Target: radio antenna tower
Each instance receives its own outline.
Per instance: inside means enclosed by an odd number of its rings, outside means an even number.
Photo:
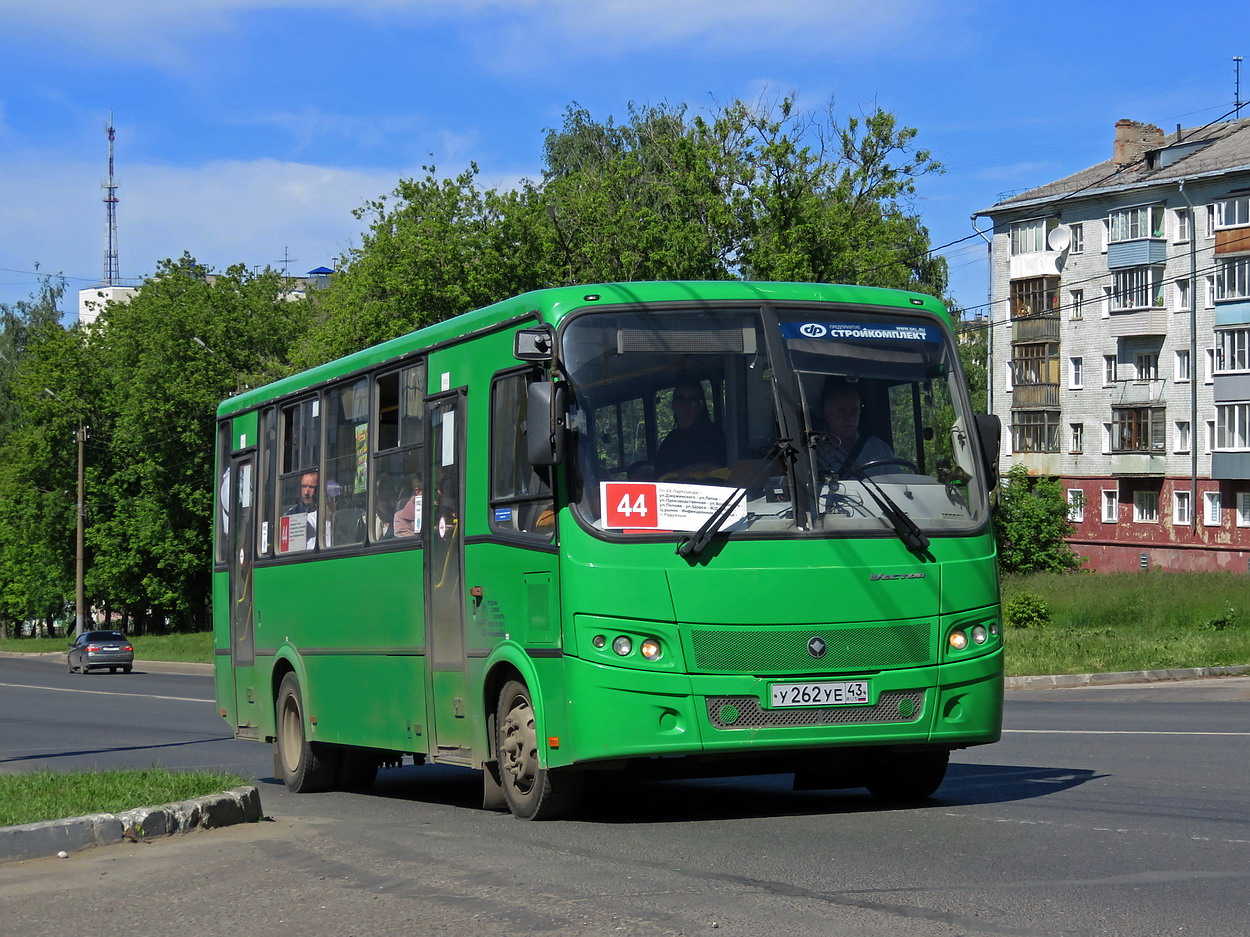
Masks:
[[[108,143],[108,180],[101,185],[105,190],[104,202],[106,207],[106,249],[104,267],[103,285],[110,286],[119,285],[120,281],[118,253],[118,241],[116,207],[118,202],[117,193],[117,186],[114,175],[114,151],[115,129],[113,125],[113,115],[111,109],[106,128]]]

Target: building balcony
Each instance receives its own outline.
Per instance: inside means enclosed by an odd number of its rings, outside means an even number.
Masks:
[[[1229,452],[1217,451],[1211,453],[1211,478],[1219,480],[1245,480],[1250,479],[1250,452]]]
[[[1246,254],[1250,254],[1250,227],[1238,227],[1240,228],[1223,229],[1215,231],[1215,244],[1214,251],[1217,257],[1225,257]]]
[[[1107,266],[1111,270],[1164,263],[1167,259],[1167,243],[1165,239],[1151,238],[1141,238],[1132,240],[1115,242],[1107,246]]]
[[[1137,310],[1122,312],[1112,312],[1109,321],[1109,336],[1113,338],[1143,336],[1160,336],[1167,335],[1168,313],[1165,307],[1157,306]]]
[[[1028,343],[1048,341],[1057,342],[1060,337],[1060,320],[1058,316],[1047,315],[1013,320],[1012,325],[1012,343]]]
[[[1116,382],[1118,395],[1113,391],[1113,405],[1149,405],[1162,403],[1166,381],[1159,379],[1153,380],[1125,380]]]
[[[1166,467],[1166,455],[1162,453],[1136,452],[1115,452],[1110,456],[1110,474],[1115,475],[1148,476],[1164,476]]]
[[[1053,408],[1059,407],[1060,395],[1060,388],[1058,384],[1014,384],[1012,391],[1012,409]]]

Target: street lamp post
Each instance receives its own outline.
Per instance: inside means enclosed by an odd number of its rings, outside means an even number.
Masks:
[[[75,639],[84,632],[85,616],[85,555],[84,540],[85,512],[85,481],[84,454],[86,430],[81,414],[77,414],[76,443],[77,459],[76,528],[75,613]],[[65,403],[60,397],[49,388],[45,387],[45,393],[59,401]]]

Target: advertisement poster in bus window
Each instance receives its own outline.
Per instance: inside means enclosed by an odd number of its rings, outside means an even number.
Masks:
[[[635,532],[697,531],[720,505],[741,490],[718,486],[654,482],[608,482],[600,482],[600,490],[604,528]],[[726,523],[730,525],[745,518],[745,508],[740,501],[730,513]]]
[[[356,494],[365,493],[367,486],[368,424],[358,424],[355,429],[355,481],[354,490]]]

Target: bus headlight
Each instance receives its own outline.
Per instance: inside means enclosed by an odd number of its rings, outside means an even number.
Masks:
[[[958,629],[951,632],[948,639],[950,647],[956,650],[964,650],[968,645],[968,636],[962,629]]]
[[[974,643],[980,645],[985,643],[988,639],[988,632],[984,626],[978,624],[971,629],[971,638]]]
[[[615,653],[623,657],[629,655],[633,648],[632,640],[627,636],[618,636],[613,640],[612,647]]]
[[[647,661],[654,661],[659,659],[662,655],[662,650],[659,640],[652,638],[646,638],[640,646],[640,653]]]

